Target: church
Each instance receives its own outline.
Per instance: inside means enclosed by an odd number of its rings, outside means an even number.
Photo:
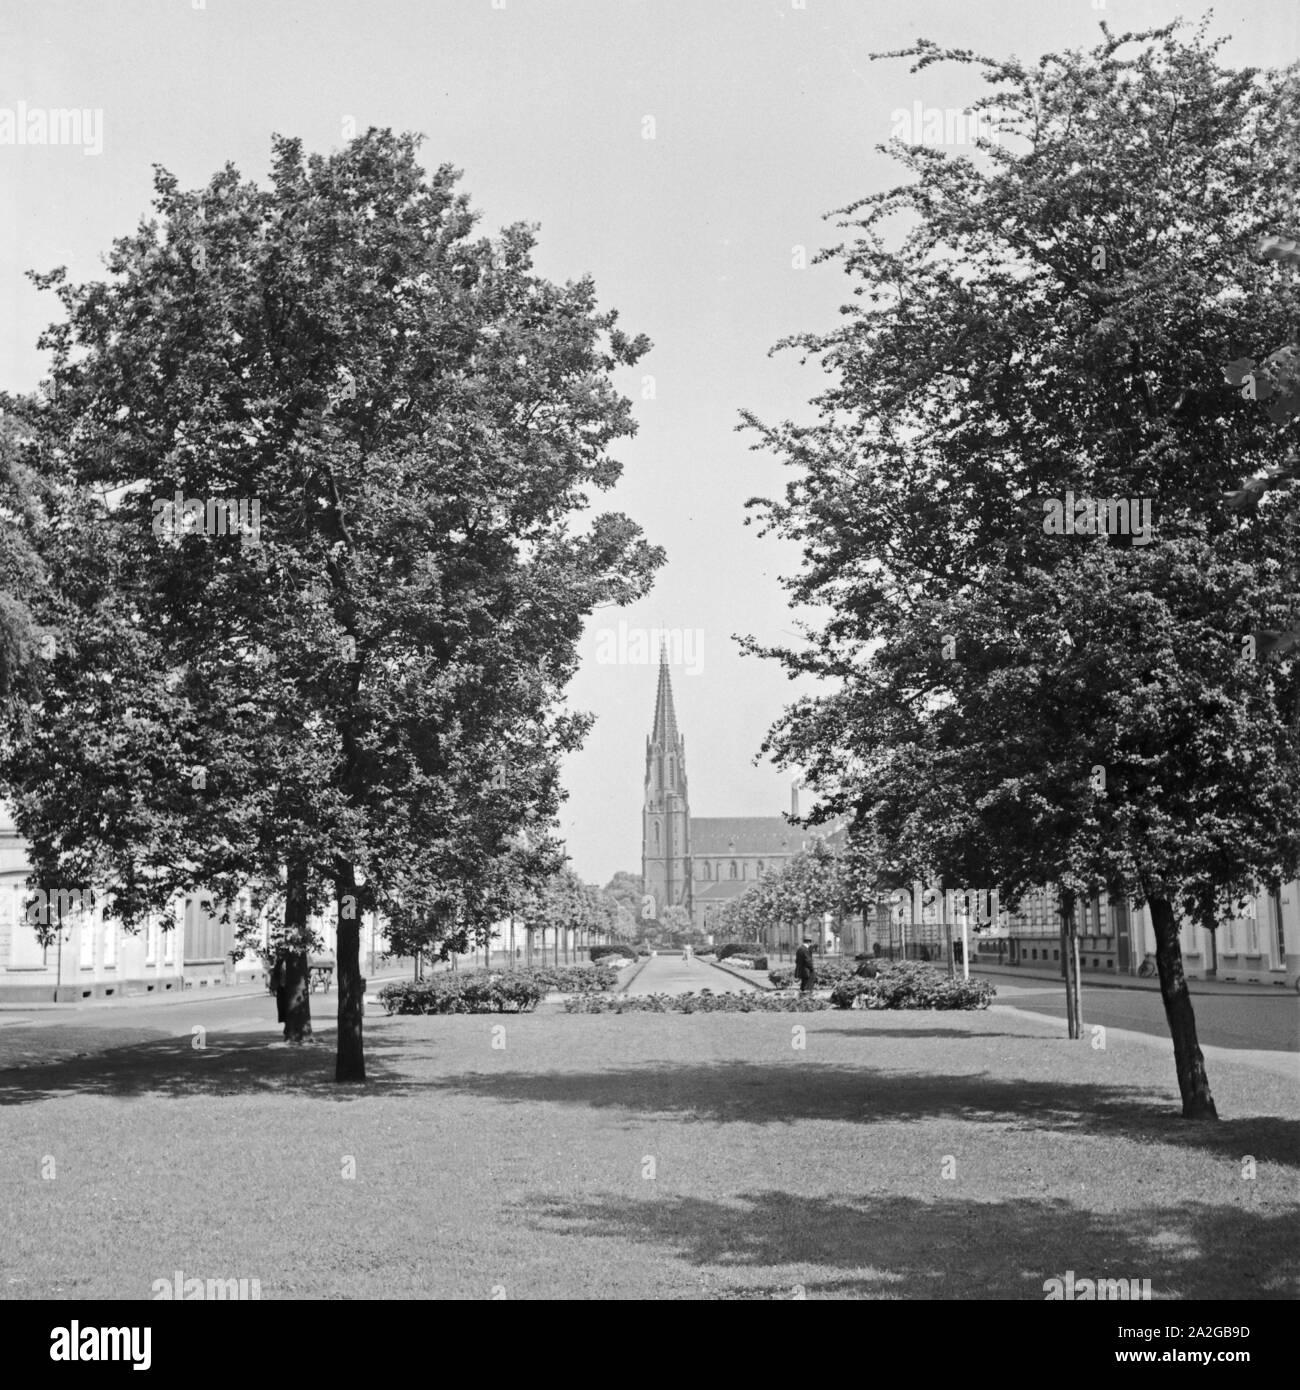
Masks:
[[[684,738],[678,731],[666,648],[661,648],[652,731],[647,739],[642,832],[642,892],[653,899],[657,915],[670,906],[684,906],[696,928],[712,935],[714,918],[726,903],[753,886],[759,877],[779,867],[802,850],[814,834],[781,817],[691,817],[689,807]],[[792,791],[791,817],[798,816],[797,791]]]

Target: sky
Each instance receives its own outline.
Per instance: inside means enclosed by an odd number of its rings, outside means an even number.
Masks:
[[[592,274],[602,305],[618,309],[623,327],[650,337],[654,350],[618,381],[634,404],[639,434],[614,451],[626,471],[599,508],[627,512],[669,556],[649,597],[627,608],[594,614],[567,701],[597,717],[584,749],[566,759],[561,827],[574,868],[590,882],[639,867],[644,744],[654,710],[655,666],[636,662],[653,628],[674,633],[673,685],[695,816],[775,815],[788,807],[791,775],[755,761],[767,729],[807,683],[792,684],[778,664],[740,656],[736,633],[774,644],[796,635],[781,577],[797,572],[798,550],[745,524],[747,498],[780,494],[788,471],[736,429],[742,407],[766,420],[807,419],[823,380],[818,366],[769,349],[790,333],[831,329],[850,287],[835,264],[812,265],[816,250],[839,242],[834,210],[901,180],[899,167],[877,147],[894,133],[900,112],[960,109],[981,93],[977,69],[942,63],[912,75],[905,59],[872,60],[923,38],[997,57],[1094,46],[1103,20],[1117,33],[1205,15],[1208,7],[1162,0],[801,0],[211,0],[5,0],[0,13],[0,388],[31,390],[47,369],[35,340],[58,310],[24,275],[64,264],[74,282],[102,275],[102,253],[147,214],[155,163],[194,188],[229,161],[246,176],[266,177],[272,133],[300,136],[309,150],[327,152],[370,125],[423,132],[425,167],[455,164],[488,233],[516,220],[539,224],[538,271],[560,282]],[[1236,66],[1278,66],[1300,57],[1300,7],[1295,0],[1234,0],[1214,6],[1210,33],[1233,36],[1222,57]],[[33,111],[75,109],[88,115],[44,144],[15,142]]]

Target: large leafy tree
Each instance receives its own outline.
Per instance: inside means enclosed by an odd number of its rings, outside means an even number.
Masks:
[[[804,650],[766,653],[825,682],[824,693],[794,705],[771,733],[767,749],[807,770],[828,815],[843,813],[903,871],[996,888],[1010,904],[1032,883],[1056,882],[1066,898],[1099,889],[1148,903],[1185,1116],[1215,1115],[1178,948],[1178,913],[1211,929],[1227,901],[1297,869],[1296,663],[1252,651],[1251,634],[1285,626],[1284,575],[1295,570],[1294,490],[1283,479],[1262,507],[1234,512],[1223,504],[1245,474],[1271,475],[1287,446],[1266,416],[1223,379],[1224,364],[1289,341],[1299,300],[1294,279],[1254,254],[1261,237],[1287,219],[1287,164],[1296,139],[1297,74],[1225,70],[1202,32],[1186,40],[1177,27],[1104,39],[1091,53],[1049,54],[1032,64],[945,51],[925,41],[907,52],[919,70],[943,59],[979,65],[990,89],[977,103],[1000,131],[975,160],[894,145],[911,181],[842,211],[854,239],[829,251],[854,282],[840,328],[791,340],[830,374],[813,426],[747,424],[798,470],[782,501],[766,504],[766,524],[803,544],[805,567],[789,584],[797,601],[830,609]],[[1070,499],[1133,499],[1126,525],[1063,534],[1052,524]]]
[[[248,880],[281,885],[286,943],[303,978],[310,906],[328,899],[338,917],[339,1080],[363,1080],[360,916],[378,905],[404,930],[430,918],[478,931],[500,898],[503,862],[522,829],[546,825],[559,805],[558,757],[580,743],[590,719],[559,708],[585,618],[597,604],[625,602],[645,591],[661,557],[619,513],[575,521],[621,471],[608,449],[635,426],[610,377],[649,346],[622,333],[586,279],[559,286],[532,273],[532,231],[510,226],[495,240],[473,236],[476,219],[451,167],[424,174],[414,137],[373,130],[330,157],[306,156],[297,140],[277,139],[269,188],[242,179],[231,167],[194,192],[159,170],[154,217],[113,247],[107,282],[72,286],[49,274],[67,314],[44,338],[55,356],[45,435],[81,486],[101,492],[99,543],[112,557],[95,592],[77,598],[76,618],[93,631],[49,682],[37,736],[41,755],[9,763],[20,822],[42,863],[61,873],[74,859],[128,923],[181,888],[201,887],[226,901]],[[242,525],[225,535],[208,504],[240,500]],[[123,738],[123,754],[105,767],[94,740]],[[195,499],[197,520],[167,502]]]

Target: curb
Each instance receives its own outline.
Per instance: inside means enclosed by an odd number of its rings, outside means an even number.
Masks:
[[[771,993],[779,988],[766,979],[766,972],[758,972],[732,967],[724,962],[714,960],[701,962],[749,984],[760,992],[766,991]]]
[[[633,964],[631,972],[614,993],[625,996],[631,985],[654,957],[650,956],[640,957]]]
[[[1290,993],[1294,990],[1283,981],[1266,983],[1254,982],[1240,983],[1218,980],[1187,979],[1188,991],[1193,995],[1239,997],[1277,997],[1279,992]],[[1160,995],[1159,981],[1154,979],[1149,983],[1134,976],[1102,974],[1090,971],[1080,973],[1080,988],[1134,990]],[[1058,974],[1020,970],[1016,968],[988,968],[971,961],[971,976],[981,975],[1010,982],[1018,979],[1063,985],[1063,977]]]

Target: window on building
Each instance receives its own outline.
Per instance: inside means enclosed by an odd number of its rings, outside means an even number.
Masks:
[[[738,866],[736,861],[733,859],[730,863],[730,870],[729,877],[734,880],[738,878]]]
[[[1279,893],[1272,893],[1269,899],[1273,924],[1272,936],[1276,953],[1274,963],[1276,967],[1281,968],[1285,967],[1286,952],[1281,899]]]
[[[94,967],[95,930],[93,922],[87,913],[79,908],[69,917],[64,919],[66,925],[70,923],[79,934],[79,967],[84,968]]]
[[[28,891],[23,884],[16,884],[9,890],[0,892],[0,935],[7,926],[11,929],[11,950],[8,964],[12,969],[35,968],[47,964],[47,952],[38,942],[36,924],[27,920]]]

